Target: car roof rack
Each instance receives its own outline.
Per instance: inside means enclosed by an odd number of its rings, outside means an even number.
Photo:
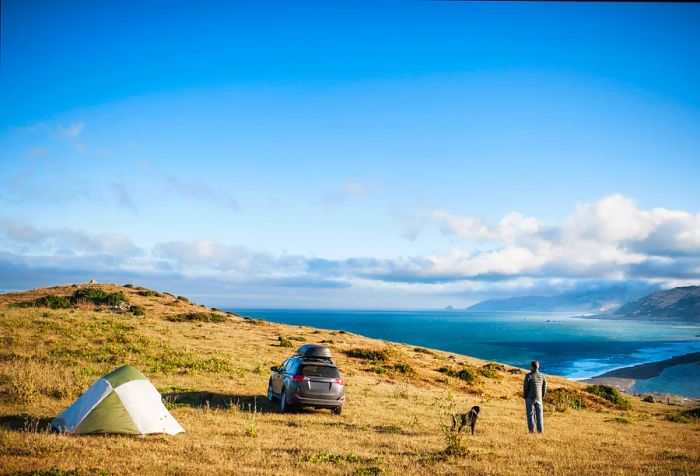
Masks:
[[[296,355],[306,359],[316,359],[320,360],[331,359],[332,355],[330,349],[324,346],[317,344],[304,344],[296,351]]]

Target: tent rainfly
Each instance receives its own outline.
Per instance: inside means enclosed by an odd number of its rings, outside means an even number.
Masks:
[[[114,370],[98,380],[66,410],[50,423],[60,431],[78,433],[112,433],[142,435],[153,433],[165,433],[173,435],[185,431],[168,411],[162,403],[161,396],[157,390],[144,375],[132,366],[127,365]]]

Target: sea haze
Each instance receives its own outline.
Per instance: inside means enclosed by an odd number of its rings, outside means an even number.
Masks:
[[[662,360],[687,353],[700,351],[700,326],[663,322],[645,322],[580,318],[564,314],[458,311],[357,311],[258,309],[236,309],[237,313],[281,323],[347,331],[375,338],[433,348],[505,363],[526,369],[530,360],[540,360],[545,372],[575,379],[589,378],[617,368]],[[643,381],[643,391],[665,392],[699,397],[697,386],[692,383],[700,380],[700,365],[688,365],[683,370],[684,378],[660,378]]]

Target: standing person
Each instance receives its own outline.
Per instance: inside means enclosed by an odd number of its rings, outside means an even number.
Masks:
[[[530,365],[531,372],[525,375],[523,390],[523,395],[526,405],[526,413],[529,432],[533,433],[536,427],[538,433],[543,433],[543,400],[545,396],[547,387],[547,381],[544,375],[539,372],[539,361],[532,361]]]

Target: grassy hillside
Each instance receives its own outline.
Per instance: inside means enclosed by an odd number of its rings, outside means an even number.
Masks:
[[[343,332],[274,324],[208,309],[170,295],[133,287],[104,285],[54,288],[0,295],[0,473],[51,471],[43,474],[285,474],[526,474],[601,474],[605,473],[652,474],[698,474],[700,470],[700,425],[697,414],[682,408],[623,399],[602,387],[593,388],[552,376],[543,436],[527,434],[520,395],[522,375],[518,369],[447,353],[375,340]],[[99,435],[62,435],[48,431],[48,423],[105,372],[128,362],[143,371],[162,393],[171,412],[187,431],[174,437],[154,435],[145,438]],[[321,342],[329,346],[348,381],[347,402],[342,417],[320,409],[281,414],[264,400],[270,366],[279,364],[302,342]],[[452,411],[466,411],[477,403],[482,409],[475,436],[458,436],[446,430]]]

